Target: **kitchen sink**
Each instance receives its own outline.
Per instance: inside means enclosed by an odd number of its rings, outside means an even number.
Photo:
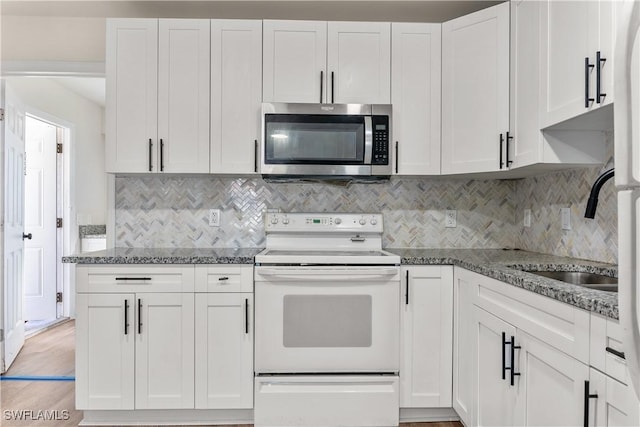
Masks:
[[[577,285],[592,289],[611,292],[618,292],[618,278],[592,273],[569,271],[535,271],[525,270],[526,272]]]

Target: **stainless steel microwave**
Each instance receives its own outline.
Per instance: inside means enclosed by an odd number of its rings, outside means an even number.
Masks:
[[[388,177],[392,171],[392,163],[390,157],[391,125],[391,105],[290,103],[262,103],[262,138],[260,150],[260,173],[266,176],[299,177]]]

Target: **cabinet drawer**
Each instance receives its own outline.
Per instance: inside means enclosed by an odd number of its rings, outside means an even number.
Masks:
[[[230,292],[253,292],[253,265],[195,265],[195,292],[219,292],[223,293]]]
[[[478,279],[473,282],[472,297],[474,304],[490,312],[520,329],[585,363],[589,363],[589,325],[590,313],[567,304],[508,284],[500,281],[477,274]]]
[[[143,265],[126,265],[92,266],[79,265],[76,269],[77,292],[92,293],[151,292],[193,292],[194,282],[194,269],[193,265],[178,266],[172,265],[155,266]]]
[[[590,357],[590,365],[611,377],[627,385],[628,378],[626,361],[621,355],[623,352],[622,336],[623,332],[622,328],[617,320],[591,313],[591,334]]]

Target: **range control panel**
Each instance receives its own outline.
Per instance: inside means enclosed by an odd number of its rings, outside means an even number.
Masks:
[[[342,213],[265,213],[265,229],[266,233],[285,232],[357,232],[380,233],[383,231],[383,218],[382,214],[363,213],[364,214]]]

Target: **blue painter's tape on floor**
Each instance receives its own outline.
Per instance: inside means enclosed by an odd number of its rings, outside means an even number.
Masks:
[[[75,381],[75,376],[0,376],[0,381]]]

